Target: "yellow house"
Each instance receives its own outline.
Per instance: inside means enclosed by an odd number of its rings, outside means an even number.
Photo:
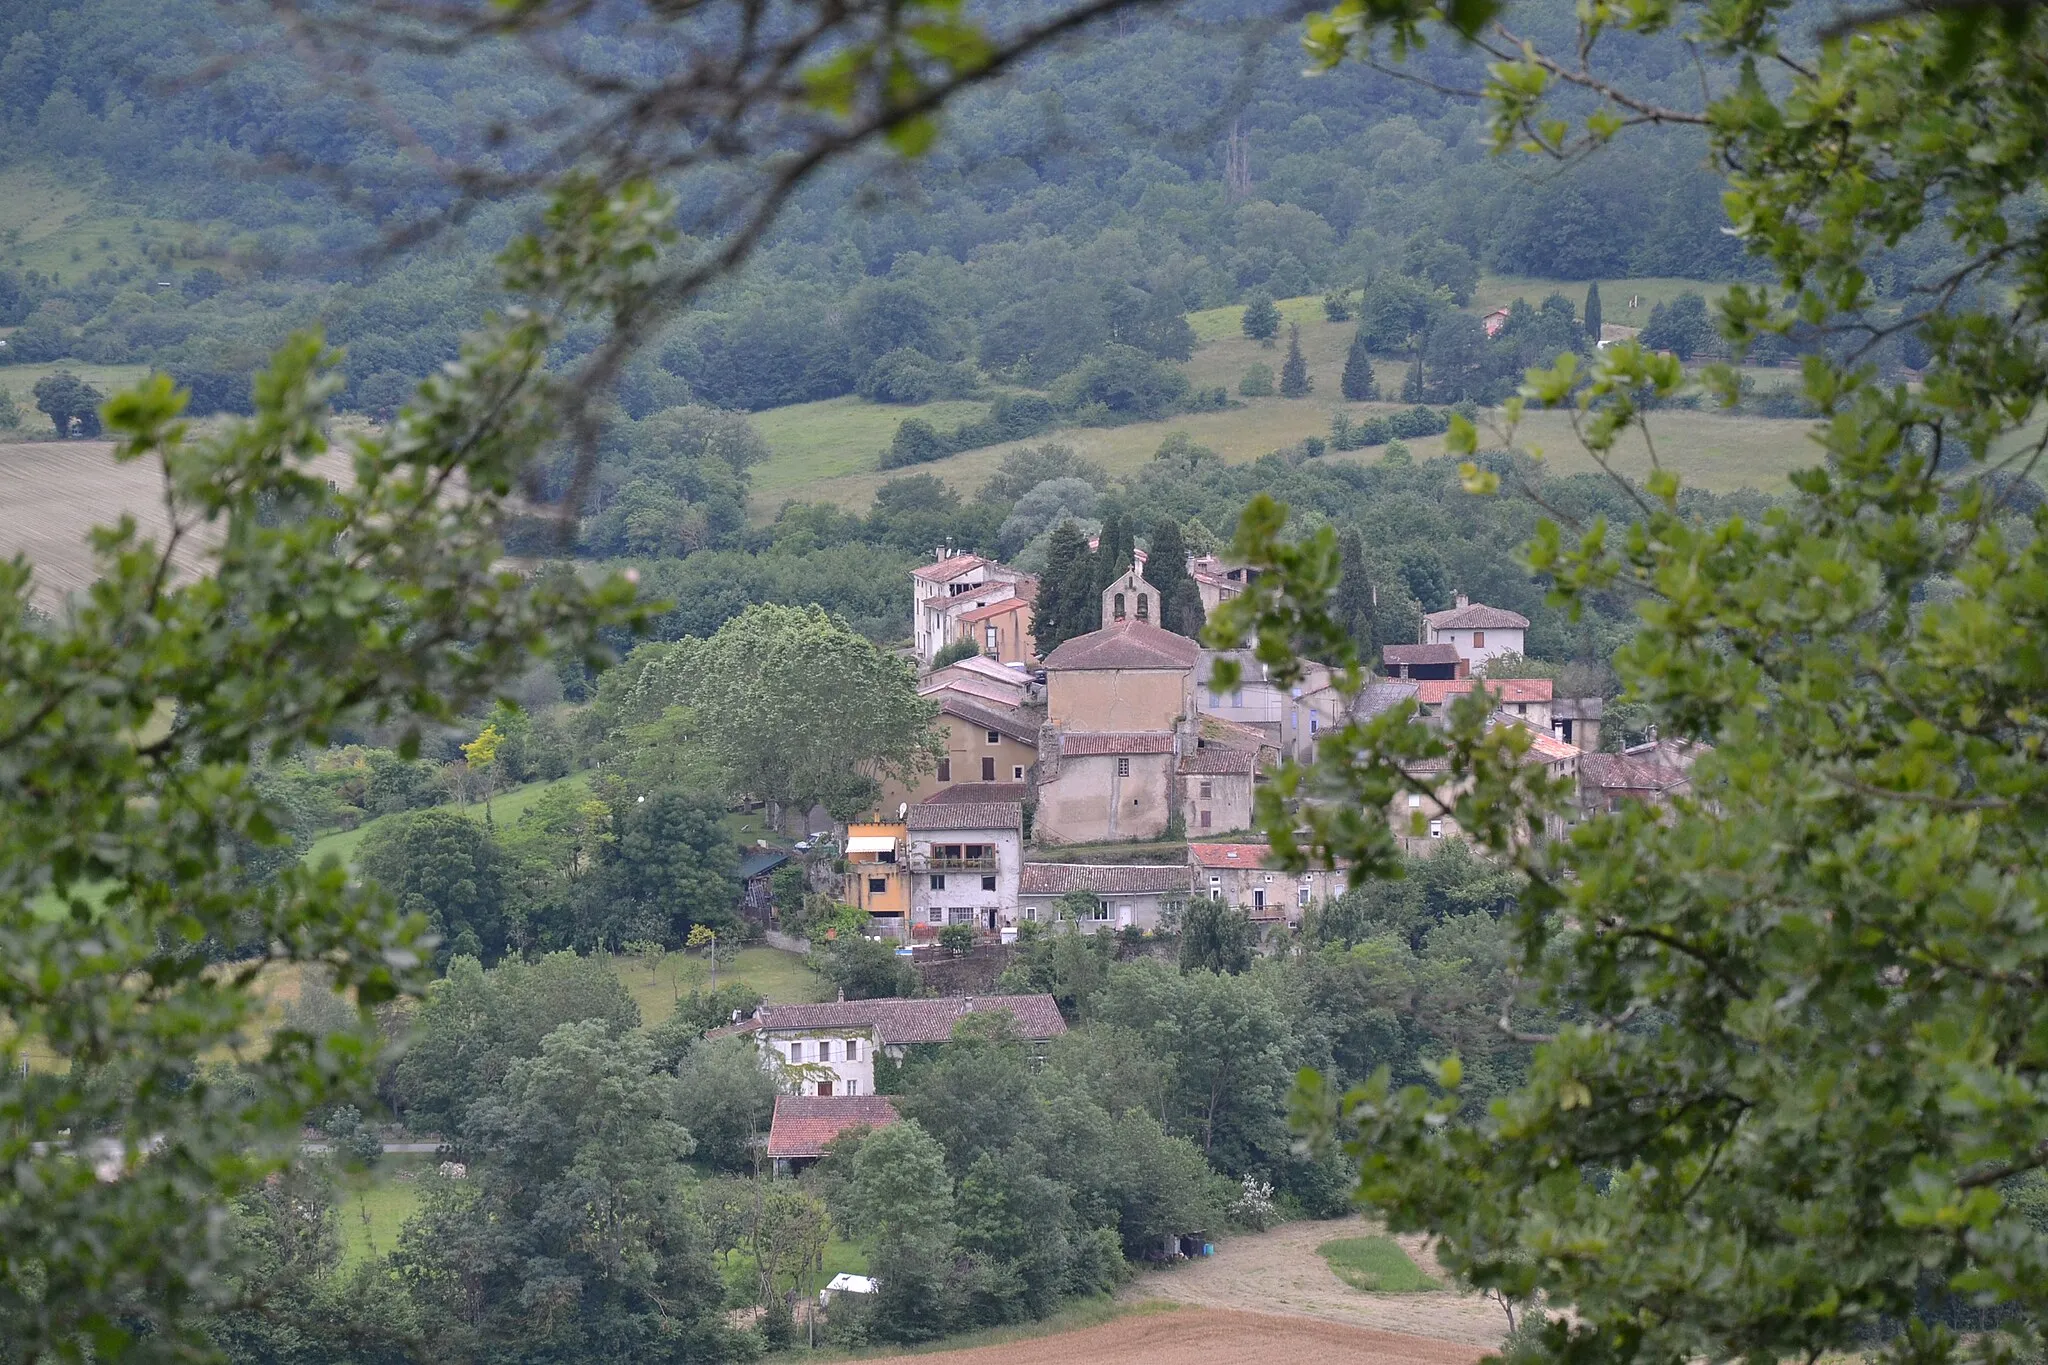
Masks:
[[[876,808],[879,813],[895,815],[900,804],[919,804],[953,788],[972,787],[973,792],[960,791],[954,799],[996,801],[1021,801],[1035,762],[1043,713],[1032,708],[1015,706],[949,689],[927,695],[941,707],[935,726],[943,738],[945,749],[935,768],[921,774],[908,786],[894,779],[885,779]]]
[[[874,931],[887,936],[902,938],[910,905],[909,868],[906,852],[907,827],[900,823],[849,824],[844,852],[849,867],[844,877],[842,901],[867,911]]]

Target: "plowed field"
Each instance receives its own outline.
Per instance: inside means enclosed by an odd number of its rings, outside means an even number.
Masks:
[[[1290,1365],[1472,1365],[1486,1352],[1479,1347],[1308,1319],[1232,1310],[1190,1308],[1132,1316],[1073,1332],[970,1349],[885,1358],[914,1365],[1127,1365],[1230,1365],[1234,1362],[1281,1362]]]

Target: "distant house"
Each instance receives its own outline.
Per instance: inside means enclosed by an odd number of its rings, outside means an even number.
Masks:
[[[1613,323],[1603,323],[1600,337],[1596,343],[1596,349],[1603,349],[1622,341],[1634,340],[1640,332],[1639,328]]]
[[[1496,710],[1526,721],[1533,727],[1549,733],[1552,729],[1551,708],[1555,683],[1547,678],[1525,679],[1505,678],[1465,679],[1446,681],[1426,681],[1418,684],[1417,698],[1424,716],[1440,715],[1453,699],[1482,690],[1491,698]]]
[[[1026,862],[1018,895],[1023,919],[1047,925],[1054,920],[1062,897],[1080,891],[1095,897],[1094,916],[1077,922],[1082,933],[1132,928],[1155,932],[1163,922],[1176,919],[1188,897],[1188,872],[1183,864],[1094,864]]]
[[[1453,609],[1429,614],[1424,618],[1430,644],[1451,644],[1465,664],[1467,673],[1475,672],[1490,659],[1505,654],[1524,654],[1529,620],[1518,613],[1471,602],[1460,592]]]
[[[1387,677],[1423,680],[1451,680],[1468,676],[1468,664],[1455,645],[1448,643],[1389,645],[1383,648],[1383,667]]]
[[[1431,783],[1434,789],[1428,796],[1412,792],[1396,798],[1388,810],[1390,829],[1405,852],[1416,855],[1430,852],[1441,839],[1463,836],[1452,811],[1462,786],[1450,782],[1443,760],[1429,760],[1406,767],[1408,776]],[[1510,724],[1528,731],[1530,745],[1520,760],[1524,766],[1542,766],[1552,778],[1577,783],[1583,761],[1590,756],[1556,738],[1546,727],[1497,710],[1489,723],[1489,729]],[[1546,816],[1543,837],[1560,837],[1566,827],[1562,817]]]
[[[1176,770],[1181,784],[1180,797],[1187,827],[1191,833],[1235,831],[1251,828],[1255,785],[1269,761],[1278,762],[1278,746],[1266,734],[1267,727],[1238,724],[1205,715],[1196,729],[1192,747],[1184,742]]]
[[[1271,849],[1263,843],[1189,843],[1191,895],[1240,907],[1256,922],[1297,923],[1310,907],[1322,904],[1328,898],[1330,874],[1319,869],[1296,875],[1270,866]]]
[[[1227,563],[1215,555],[1190,556],[1187,565],[1188,573],[1195,583],[1206,615],[1211,614],[1224,602],[1241,595],[1256,573],[1246,567]]]
[[[1615,811],[1627,800],[1660,804],[1691,789],[1692,765],[1697,756],[1708,751],[1708,746],[1656,738],[1654,732],[1648,742],[1626,748],[1620,754],[1586,753],[1578,764],[1580,810],[1587,816]]]
[[[1022,859],[1022,803],[949,801],[915,804],[905,813],[910,842],[912,935],[929,935],[948,925],[969,925],[982,934],[996,935],[1004,925],[1015,924]]]
[[[711,1031],[710,1036],[754,1035],[767,1058],[795,1070],[794,1079],[806,1096],[870,1096],[875,1093],[874,1068],[877,1051],[900,1062],[911,1045],[946,1043],[958,1021],[971,1013],[1009,1013],[1018,1034],[1028,1042],[1043,1043],[1066,1032],[1066,1025],[1051,994],[913,999],[896,998],[761,1006],[751,1018]]]
[[[840,1135],[855,1128],[882,1129],[901,1119],[891,1099],[872,1095],[779,1095],[775,1101],[767,1150],[778,1174],[791,1175],[822,1157],[827,1146]]]
[[[1005,600],[1020,603],[1024,610],[1020,637],[1011,651],[1029,659],[1029,604],[1035,595],[1035,581],[1029,575],[974,554],[956,555],[941,552],[934,561],[912,569],[914,651],[920,663],[928,667],[945,646],[960,638],[975,638],[979,649],[981,637],[969,635],[961,620],[966,614]],[[973,625],[985,625],[985,619],[978,619]]]
[[[1506,308],[1498,308],[1489,312],[1482,317],[1482,323],[1486,335],[1490,338],[1497,336],[1505,327],[1510,317],[1510,310]]]
[[[749,917],[764,922],[770,917],[773,907],[771,879],[773,873],[793,858],[791,851],[778,849],[757,849],[742,859],[738,873],[743,889],[743,907]]]
[[[1551,711],[1551,731],[1561,740],[1589,752],[1599,749],[1604,713],[1604,697],[1593,696],[1577,698],[1558,698],[1553,700]]]
[[[969,800],[1003,799],[986,794],[990,786],[1020,786],[1028,781],[1037,759],[1039,738],[1044,719],[1043,709],[1004,698],[999,682],[965,672],[941,686],[920,688],[921,696],[940,707],[935,727],[941,738],[944,750],[935,767],[907,785],[892,778],[884,781],[876,809],[892,816],[903,803],[917,804],[960,787],[984,793]]]

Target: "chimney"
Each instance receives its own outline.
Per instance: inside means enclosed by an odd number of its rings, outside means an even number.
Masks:
[[[1455,602],[1456,608],[1463,609],[1469,605],[1469,599],[1465,593],[1460,592],[1455,595]]]
[[[846,1004],[846,987],[842,986],[839,989],[839,1004]]]

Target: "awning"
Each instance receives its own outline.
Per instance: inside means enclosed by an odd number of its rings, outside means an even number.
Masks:
[[[894,838],[886,836],[855,836],[847,839],[845,852],[850,853],[877,853],[895,850],[897,842]]]

